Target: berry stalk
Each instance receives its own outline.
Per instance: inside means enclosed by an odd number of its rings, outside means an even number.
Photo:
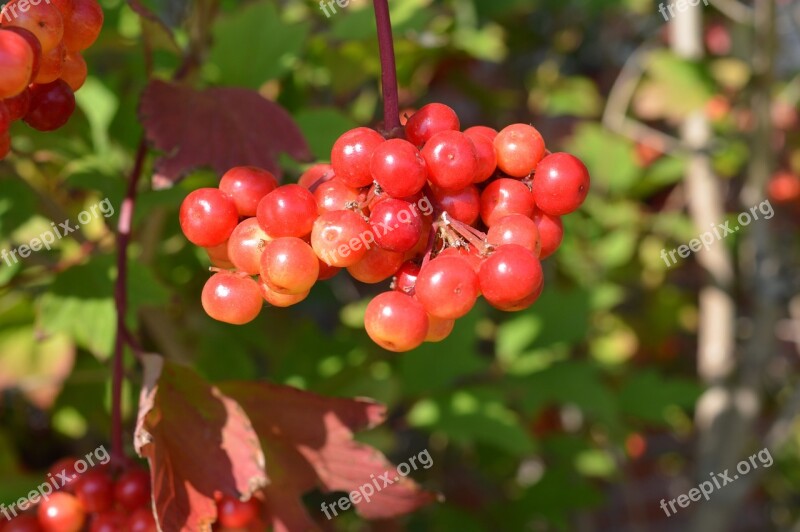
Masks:
[[[400,127],[398,87],[393,37],[388,2],[387,0],[374,0],[374,7],[379,45],[382,75],[382,86],[384,110],[384,129],[389,133]]]

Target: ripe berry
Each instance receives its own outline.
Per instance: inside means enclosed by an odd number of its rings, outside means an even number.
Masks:
[[[483,261],[483,260],[478,251],[472,245],[467,247],[448,247],[437,255],[437,258],[446,257],[450,256],[459,258],[466,261],[473,269],[477,274]]]
[[[374,205],[371,213],[369,223],[376,242],[379,246],[389,251],[402,252],[408,251],[416,245],[420,238],[423,224],[421,217],[415,206],[406,201],[389,198]]]
[[[155,518],[151,509],[147,507],[143,507],[136,510],[130,515],[124,528],[125,532],[157,532],[158,529]]]
[[[416,299],[420,301],[429,315],[446,319],[455,319],[466,315],[473,307],[479,294],[479,287],[478,278],[473,268],[466,260],[456,256],[439,256],[423,265],[417,278],[415,294]]]
[[[107,474],[101,471],[92,470],[83,474],[79,479],[75,491],[76,496],[85,510],[90,513],[101,513],[109,510],[112,506],[114,501],[113,486],[113,481]]]
[[[372,183],[373,179],[370,169],[371,159],[375,150],[386,141],[377,131],[363,127],[359,127],[345,133],[336,140],[331,152],[331,165],[336,176],[349,186],[356,188],[364,187]]]
[[[6,133],[11,125],[10,113],[3,101],[0,101],[0,133]]]
[[[320,271],[319,273],[318,280],[322,281],[330,279],[337,275],[341,270],[342,268],[329,265],[325,263],[325,262],[318,258]]]
[[[10,140],[10,136],[8,132],[0,133],[0,160],[4,159],[10,151],[11,147]]]
[[[216,246],[226,242],[237,225],[239,216],[234,202],[226,195],[217,188],[201,188],[190,193],[184,200],[181,205],[179,217],[182,230],[187,239],[195,245],[208,248]]]
[[[439,206],[449,214],[451,218],[469,225],[475,224],[480,214],[480,193],[478,189],[475,185],[470,185],[463,189],[456,191],[446,191],[436,188],[433,189],[433,195]]]
[[[217,246],[204,248],[208,256],[212,266],[223,269],[235,269],[235,267],[230,260],[228,253],[228,240]]]
[[[521,214],[529,217],[533,214],[535,207],[534,198],[527,186],[523,183],[514,179],[502,178],[489,184],[481,195],[480,215],[485,224],[490,227],[500,219],[511,214]]]
[[[313,194],[317,203],[319,213],[346,209],[350,203],[358,203],[360,193],[359,189],[353,188],[347,185],[338,178],[334,178],[317,186]]]
[[[201,299],[203,308],[210,317],[222,322],[237,325],[242,325],[253,321],[260,313],[263,303],[258,285],[253,279],[229,272],[219,272],[210,277],[203,288]]]
[[[225,496],[218,504],[217,508],[218,512],[218,522],[220,526],[231,528],[243,528],[248,526],[254,522],[258,517],[260,512],[260,505],[257,499],[251,498],[246,503],[229,496]]]
[[[380,247],[372,247],[359,262],[347,268],[348,272],[354,279],[367,284],[373,284],[381,282],[393,276],[398,270],[402,264],[404,259],[404,254],[400,252],[389,251]]]
[[[90,47],[96,40],[99,34],[103,24],[104,16],[103,11],[99,4],[96,0],[72,0],[72,11],[68,19],[64,20],[64,26],[63,41],[68,51],[75,51],[80,52]]]
[[[30,81],[33,69],[34,53],[25,38],[12,31],[0,30],[0,70],[3,74],[0,78],[0,99],[9,98],[15,96],[24,90]]]
[[[537,207],[546,213],[555,216],[560,216],[573,212],[583,203],[589,190],[590,180],[588,171],[584,164],[577,158],[567,153],[554,153],[542,159],[537,168],[532,187],[533,194]]]
[[[417,278],[420,270],[419,265],[412,261],[405,261],[395,274],[392,284],[392,289],[410,295],[414,295]]]
[[[401,198],[414,195],[422,189],[426,182],[428,177],[425,161],[418,150],[410,142],[400,139],[389,139],[375,149],[370,165],[372,178],[377,182],[386,193],[395,198]]]
[[[76,457],[68,456],[59,460],[49,468],[48,475],[55,479],[60,483],[68,482],[61,488],[62,491],[73,492],[77,484],[75,481],[78,477],[78,473],[75,469],[75,465],[78,459]]]
[[[500,247],[484,261],[478,274],[481,292],[488,303],[496,308],[509,311],[518,310],[533,303],[540,293],[543,286],[543,273],[539,260],[527,249],[514,243]]]
[[[76,52],[68,52],[63,62],[63,68],[61,72],[61,77],[70,87],[73,91],[77,91],[83,86],[88,74],[88,68],[84,59],[80,53]]]
[[[67,123],[75,108],[75,100],[74,93],[62,79],[43,85],[31,85],[31,101],[29,110],[23,119],[29,126],[40,131],[51,131],[59,128]]]
[[[271,172],[253,166],[240,166],[228,170],[222,177],[219,184],[219,190],[231,197],[241,217],[256,217],[259,201],[279,186],[277,180]]]
[[[4,532],[43,532],[43,530],[39,523],[38,519],[32,515],[28,514],[23,514],[13,519],[4,527],[0,528]]]
[[[500,131],[494,141],[497,157],[497,165],[504,173],[517,178],[524,178],[531,174],[545,155],[545,143],[540,133],[532,126],[525,124],[513,124]]]
[[[474,182],[478,175],[478,156],[475,146],[469,137],[458,131],[443,131],[434,135],[425,145],[421,153],[426,162],[430,181],[438,188],[451,191],[463,189]]]
[[[262,280],[259,284],[262,296],[266,302],[273,306],[282,308],[292,306],[306,299],[310,293],[310,291],[298,294],[283,294],[275,291],[264,282]]]
[[[495,172],[497,168],[497,157],[493,141],[493,137],[482,131],[472,128],[464,133],[473,143],[477,158],[477,169],[473,181],[475,183],[483,182],[492,176]]]
[[[375,238],[367,222],[359,215],[352,211],[345,210],[322,213],[314,223],[311,238],[311,245],[318,258],[329,265],[341,268],[350,266],[360,261],[366,253],[368,246],[374,246]]]
[[[116,509],[95,515],[91,520],[89,532],[117,532],[124,529],[127,518],[126,513],[119,509]]]
[[[319,163],[313,165],[304,172],[299,178],[297,184],[310,190],[320,183],[333,178],[335,174],[334,173],[331,165],[323,163]]]
[[[295,237],[281,237],[267,243],[261,256],[260,265],[261,279],[274,291],[286,294],[301,294],[309,291],[317,281],[319,273],[319,262],[312,248],[304,241]]]
[[[429,315],[429,327],[425,342],[436,343],[434,342],[439,342],[447,338],[451,333],[455,324],[455,319],[447,319],[434,317]]]
[[[486,126],[474,126],[465,130],[464,133],[474,139],[478,135],[486,137],[489,140],[493,142],[498,135],[498,131],[493,128]]]
[[[40,67],[43,54],[41,44],[36,36],[31,32],[25,28],[13,26],[5,26],[3,30],[15,33],[25,39],[33,53],[33,62],[31,72],[28,83],[32,83],[38,74]]]
[[[560,217],[551,216],[538,210],[534,215],[533,219],[537,226],[541,244],[541,251],[539,257],[542,260],[553,254],[557,250],[561,243],[563,238],[563,225]]]
[[[118,479],[114,487],[114,495],[117,503],[127,510],[132,511],[140,507],[150,505],[151,491],[150,475],[148,471],[138,468],[133,468],[122,474]]]
[[[31,94],[30,89],[26,88],[16,96],[3,100],[2,102],[5,106],[9,114],[9,120],[12,122],[22,119],[29,110],[31,99]]]
[[[61,492],[55,492],[49,496],[49,500],[44,500],[40,503],[37,514],[39,519],[39,522],[45,532],[78,532],[82,527],[86,517],[86,513],[77,498],[67,493]]]
[[[534,253],[537,258],[540,254],[541,246],[538,228],[536,223],[529,217],[519,214],[512,214],[499,219],[489,230],[487,234],[487,242],[492,245],[497,247],[508,244],[517,244],[522,246]]]
[[[47,84],[58,80],[62,75],[66,59],[67,50],[61,43],[55,48],[42,56],[39,70],[33,81],[36,84]]]
[[[274,238],[283,237],[296,237],[301,238],[306,236],[310,233],[317,215],[317,209],[316,200],[309,190],[295,184],[288,184],[277,188],[261,199],[257,209],[257,217],[261,226],[268,235]]]
[[[414,146],[422,146],[436,134],[442,131],[453,130],[460,131],[460,123],[457,115],[453,109],[441,103],[433,103],[424,106],[418,111],[409,117],[405,127],[406,137]]]
[[[232,233],[228,241],[227,248],[227,253],[230,261],[237,269],[250,275],[258,275],[260,271],[260,260],[266,245],[271,239],[263,230],[259,224],[257,218],[249,218],[238,224]]]
[[[25,10],[21,9],[24,0],[14,0],[3,10],[4,18],[11,19],[4,22],[6,26],[23,28],[33,33],[41,44],[42,53],[46,55],[60,44],[64,35],[64,22],[60,13],[57,8],[45,2],[34,4],[30,2]],[[16,8],[16,17],[10,17],[9,13],[12,8]]]
[[[427,335],[429,322],[427,314],[422,304],[409,296],[397,291],[380,293],[368,304],[365,314],[364,322],[366,331],[372,340],[381,347],[387,350],[397,352],[409,351],[421,345]]]

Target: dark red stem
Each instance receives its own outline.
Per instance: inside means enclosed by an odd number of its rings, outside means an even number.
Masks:
[[[384,127],[386,132],[390,133],[400,127],[398,87],[395,56],[391,23],[388,4],[388,0],[374,0],[374,7],[379,45],[382,74],[382,84],[384,111]]]
[[[142,174],[144,162],[147,152],[147,147],[144,139],[142,139],[137,150],[132,170],[128,179],[128,188],[120,209],[117,231],[117,275],[114,292],[117,317],[117,328],[113,361],[112,392],[112,432],[111,436],[112,458],[116,463],[121,463],[125,457],[123,438],[123,430],[121,397],[124,374],[124,363],[123,358],[125,345],[130,342],[125,321],[127,310],[127,251],[131,235],[131,229],[138,184]]]

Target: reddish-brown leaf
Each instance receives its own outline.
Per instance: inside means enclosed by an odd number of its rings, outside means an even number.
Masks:
[[[264,490],[275,531],[314,530],[314,520],[323,519],[322,511],[312,520],[307,514],[300,499],[304,493],[317,487],[324,491],[351,492],[389,472],[392,480],[397,476],[394,467],[383,454],[371,447],[353,440],[353,433],[383,423],[386,407],[368,400],[325,397],[286,386],[260,382],[233,382],[220,384],[220,389],[244,408],[260,437],[265,452],[270,485]],[[362,501],[355,505],[359,514],[368,519],[385,519],[409,513],[437,499],[435,494],[422,490],[418,484],[406,477],[384,488],[382,480],[369,502]]]
[[[211,525],[217,518],[215,492],[238,497],[248,497],[268,483],[264,471],[264,456],[255,431],[247,415],[235,401],[227,397],[188,368],[168,362],[157,356],[144,356],[145,378],[141,393],[135,440],[136,452],[149,460],[155,507],[161,529],[167,531],[211,531]]]
[[[307,143],[291,116],[281,106],[264,98],[255,91],[239,88],[212,88],[200,91],[186,86],[157,80],[150,82],[143,93],[140,108],[140,116],[148,141],[156,148],[166,153],[156,163],[154,185],[163,187],[175,182],[191,170],[202,167],[210,167],[221,175],[233,166],[250,165],[265,168],[280,177],[279,156],[283,152],[298,160],[310,160],[311,153]]]

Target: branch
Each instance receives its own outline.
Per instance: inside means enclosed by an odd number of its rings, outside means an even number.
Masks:
[[[391,23],[388,4],[388,0],[374,0],[374,7],[377,29],[382,73],[381,78],[383,95],[384,115],[384,130],[389,133],[400,127],[398,86],[395,56]]]

